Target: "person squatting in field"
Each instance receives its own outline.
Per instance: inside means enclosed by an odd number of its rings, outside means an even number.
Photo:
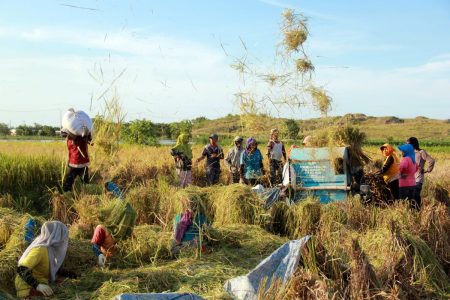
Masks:
[[[68,150],[68,166],[64,180],[63,185],[63,192],[71,191],[75,180],[79,175],[84,183],[89,183],[89,174],[88,169],[89,161],[88,146],[91,142],[92,138],[90,133],[86,136],[83,137],[79,136],[73,136],[72,134],[65,132],[60,133],[66,137],[66,142]]]
[[[403,156],[400,162],[399,169],[400,176],[399,181],[399,199],[408,199],[410,203],[411,208],[418,208],[417,204],[414,198],[415,186],[416,186],[415,175],[417,168],[415,157],[414,149],[412,145],[408,144],[405,144],[398,147],[399,150],[402,151]]]
[[[382,167],[378,174],[382,175],[384,180],[388,186],[391,192],[393,199],[399,199],[399,166],[400,160],[395,150],[390,144],[383,144],[380,148],[385,159]]]
[[[244,150],[243,145],[242,147],[243,138],[237,135],[234,139],[234,145],[228,152],[226,157],[224,161],[228,168],[229,168],[230,174],[230,183],[239,183],[240,181],[240,163],[241,155]]]
[[[125,239],[131,236],[136,220],[137,216],[136,212],[128,201],[122,199],[122,192],[118,193],[118,187],[114,184],[108,181],[105,185],[106,189],[117,197],[112,199],[113,203],[109,208],[101,210],[99,218],[103,222],[95,228],[93,236],[91,240],[92,249],[97,258],[98,265],[102,267],[105,266],[106,260],[112,257],[115,252],[115,246],[117,241]]]
[[[53,291],[48,282],[54,282],[56,279],[56,274],[60,268],[65,258],[68,246],[69,234],[67,227],[62,223],[58,221],[49,221],[42,224],[40,235],[36,237],[32,243],[28,246],[19,260],[18,264],[17,273],[15,280],[15,286],[18,298],[30,298],[36,296],[49,296],[53,295]]]
[[[180,134],[177,139],[176,145],[171,149],[171,154],[174,158],[176,166],[176,170],[178,177],[179,181],[179,185],[183,188],[187,186],[192,184],[192,160],[193,156],[191,147],[189,144],[189,136],[186,134]]]
[[[410,137],[407,141],[407,143],[412,145],[414,149],[416,162],[417,166],[417,170],[415,174],[415,179],[416,183],[414,193],[414,199],[416,203],[418,210],[421,206],[421,192],[425,177],[424,173],[430,173],[433,169],[435,164],[435,160],[424,150],[419,147],[419,140],[415,137]],[[425,164],[427,164],[427,168],[425,170]]]
[[[279,136],[279,132],[276,128],[271,130],[271,135],[267,145],[267,156],[269,160],[270,176],[270,181],[272,185],[275,185],[281,183],[283,163],[282,158],[286,161],[286,153],[284,145],[278,138]]]
[[[257,147],[257,142],[252,136],[247,140],[245,152],[244,150],[241,155],[240,165],[240,177],[243,182],[249,185],[254,186],[259,183],[260,179],[265,173],[263,165],[263,157],[260,151]]]
[[[221,171],[220,164],[220,160],[224,159],[224,155],[223,150],[218,144],[218,135],[214,133],[209,136],[210,143],[204,147],[201,156],[195,161],[198,163],[202,160],[206,158],[205,171],[206,169],[206,178],[208,185],[213,185],[218,183]]]

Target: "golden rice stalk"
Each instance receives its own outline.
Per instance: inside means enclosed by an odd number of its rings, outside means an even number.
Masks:
[[[299,72],[303,74],[305,73],[314,71],[314,66],[310,60],[306,58],[302,58],[304,59],[297,59],[295,62],[298,73]]]
[[[310,85],[307,89],[307,90],[310,94],[313,100],[313,104],[316,109],[323,115],[326,116],[329,111],[331,110],[331,106],[332,98],[327,94],[326,90],[321,87],[313,86],[315,85]]]

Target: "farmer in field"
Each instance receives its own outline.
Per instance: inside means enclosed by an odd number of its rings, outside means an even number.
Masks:
[[[415,154],[416,162],[418,168],[415,174],[416,185],[414,193],[414,197],[418,210],[421,206],[421,192],[424,181],[424,174],[432,171],[434,167],[435,161],[427,152],[419,147],[419,140],[415,137],[410,137],[407,141],[407,143],[412,145],[414,149]],[[427,164],[427,168],[425,170],[425,164]]]
[[[245,151],[242,152],[240,161],[241,165],[240,170],[240,177],[242,181],[249,185],[254,186],[259,183],[261,178],[265,173],[263,166],[263,157],[260,151],[257,147],[257,141],[251,136],[247,141]]]
[[[270,139],[267,146],[268,150],[267,151],[267,155],[269,160],[270,176],[271,185],[275,185],[281,183],[282,173],[282,166],[283,168],[282,157],[286,162],[286,153],[284,145],[279,139],[279,132],[276,128],[271,130],[271,134]]]
[[[176,144],[171,150],[171,154],[174,158],[176,166],[176,169],[179,180],[179,185],[184,188],[188,185],[192,184],[192,170],[191,172],[192,164],[192,158],[193,156],[191,147],[189,144],[189,136],[186,134],[182,134],[178,136]]]
[[[115,245],[117,241],[125,239],[131,236],[137,216],[135,211],[127,200],[115,198],[113,204],[110,208],[102,210],[100,213],[100,219],[104,223],[96,227],[91,241],[93,252],[97,257],[98,265],[101,267],[105,266],[106,260],[112,257],[115,252]]]
[[[82,137],[80,136],[75,136],[71,134],[66,132],[62,132],[62,135],[66,137],[66,143],[67,145],[69,158],[68,159],[68,166],[65,177],[63,185],[63,190],[66,192],[71,190],[76,177],[80,176],[84,183],[89,183],[89,176],[88,169],[89,161],[88,146],[91,142],[91,136],[90,132],[87,136]]]
[[[224,155],[223,150],[218,144],[218,135],[214,133],[209,136],[210,144],[206,145],[203,150],[201,156],[197,159],[197,163],[201,161],[206,158],[206,163],[205,167],[206,171],[206,178],[208,185],[213,185],[219,183],[219,177],[221,172],[220,163],[220,159],[224,159]]]
[[[228,153],[224,161],[227,166],[228,166],[230,172],[231,178],[231,183],[239,183],[240,179],[240,163],[241,155],[244,150],[243,145],[242,147],[243,138],[237,135],[234,139],[234,147],[231,148]]]
[[[414,198],[414,194],[416,185],[415,174],[417,170],[417,167],[415,159],[415,155],[413,146],[409,144],[406,144],[398,147],[398,149],[402,152],[403,156],[400,162],[399,169],[400,176],[399,181],[399,199],[409,199],[411,208],[417,208],[416,200],[415,202]]]
[[[203,230],[210,224],[206,217],[203,206],[199,203],[195,203],[190,199],[188,197],[180,199],[183,207],[183,213],[178,214],[174,219],[174,240],[172,248],[172,252],[174,256],[177,256],[182,249],[190,247],[195,247],[201,251],[205,251],[205,245],[203,239]]]
[[[63,262],[66,255],[68,245],[69,235],[67,227],[62,223],[58,221],[50,221],[44,223],[41,229],[40,235],[28,246],[18,262],[17,275],[15,279],[15,286],[18,298],[28,298],[36,296],[49,296],[53,295],[53,290],[49,285],[49,281],[54,282],[56,278],[56,274]]]
[[[390,144],[385,144],[379,148],[382,152],[382,153],[385,158],[385,160],[379,174],[382,175],[384,180],[388,186],[391,192],[394,199],[399,199],[399,166],[400,160],[396,152]]]

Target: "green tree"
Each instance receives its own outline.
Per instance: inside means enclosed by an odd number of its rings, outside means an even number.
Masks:
[[[126,124],[122,127],[122,138],[125,142],[134,144],[149,145],[157,145],[157,134],[155,125],[149,120],[144,119],[142,120],[135,120],[130,122]]]
[[[171,137],[175,139],[181,134],[186,134],[191,135],[192,130],[192,126],[193,126],[192,122],[188,120],[184,120],[184,121],[172,123],[170,124],[171,132]]]
[[[20,125],[16,127],[16,134],[20,136],[30,136],[35,135],[35,127],[33,126],[24,125]]]
[[[7,124],[3,123],[0,123],[0,135],[8,135],[10,134],[10,130]]]
[[[287,119],[285,122],[286,130],[286,134],[289,139],[295,139],[299,136],[298,135],[300,128],[295,120],[291,119]]]

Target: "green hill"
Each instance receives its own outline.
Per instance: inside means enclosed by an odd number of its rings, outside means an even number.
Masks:
[[[315,132],[336,126],[341,126],[350,125],[359,127],[367,135],[369,144],[387,141],[400,142],[411,136],[415,136],[425,143],[431,145],[450,145],[450,120],[439,120],[426,118],[421,116],[411,119],[401,119],[395,116],[377,117],[368,116],[364,114],[347,114],[343,116],[310,119],[302,120],[294,120],[300,128],[296,139],[300,139],[307,135],[314,135]],[[236,135],[249,136],[254,136],[260,138],[267,138],[271,128],[279,128],[286,139],[287,135],[286,118],[276,118],[264,115],[257,116],[249,116],[229,115],[222,118],[212,120],[204,119],[198,122],[194,122],[193,131],[193,136],[197,138],[205,137],[212,132],[217,133],[226,139]]]

